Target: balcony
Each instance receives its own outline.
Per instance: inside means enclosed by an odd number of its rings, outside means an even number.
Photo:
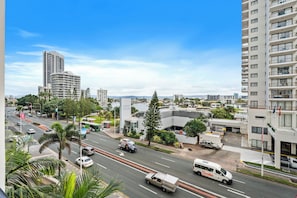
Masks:
[[[269,87],[273,89],[282,88],[288,88],[289,86],[293,86],[297,83],[289,82],[272,82],[274,83],[269,83]]]
[[[282,7],[287,7],[292,6],[297,2],[294,0],[278,0],[280,1],[276,1],[271,4],[270,10],[271,12],[279,9]]]

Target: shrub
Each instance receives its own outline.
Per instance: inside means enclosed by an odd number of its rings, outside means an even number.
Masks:
[[[153,140],[152,141],[157,143],[161,143],[162,141],[162,140],[158,135],[154,135],[153,138]]]

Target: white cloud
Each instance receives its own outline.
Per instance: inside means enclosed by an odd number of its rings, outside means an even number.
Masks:
[[[24,38],[37,37],[41,36],[37,33],[30,32],[22,29],[18,29],[18,35]]]
[[[70,52],[70,50],[48,45],[37,44],[33,46],[59,51],[65,56],[65,70],[70,71],[77,75],[81,76],[81,89],[90,88],[92,96],[96,94],[97,89],[103,88],[108,90],[108,96],[135,95],[142,95],[151,96],[156,89],[159,96],[165,95],[170,96],[174,94],[192,95],[221,94],[231,94],[240,92],[241,69],[240,66],[240,55],[233,52],[215,50],[207,52],[187,51],[178,50],[177,47],[161,54],[157,52],[165,48],[155,50],[151,49],[140,54],[139,49],[135,55],[131,56],[123,50],[112,51],[106,52],[107,55],[103,58],[102,54],[96,56]],[[33,93],[37,94],[37,87],[42,85],[42,62],[40,58],[31,62],[11,62],[6,64],[6,95],[24,95],[29,93]],[[41,56],[40,52],[31,51],[33,52],[18,52],[18,54],[25,55]],[[120,51],[123,51],[122,56],[118,55]],[[153,50],[153,54],[148,52]],[[160,55],[156,59],[156,54]]]

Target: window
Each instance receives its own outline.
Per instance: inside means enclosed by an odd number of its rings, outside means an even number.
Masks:
[[[258,18],[253,19],[251,20],[251,24],[256,23],[258,22]]]
[[[251,69],[255,69],[258,68],[258,64],[251,64],[250,67]]]
[[[251,6],[256,5],[258,4],[258,0],[255,0],[251,2]]]
[[[251,11],[251,15],[256,14],[258,13],[258,9],[255,9]]]
[[[257,87],[258,86],[257,82],[251,82],[250,85],[252,87]]]
[[[252,46],[251,48],[251,52],[252,51],[258,50],[258,46]]]
[[[251,31],[251,33],[258,32],[258,28],[256,27],[257,28],[252,28]]]
[[[251,94],[249,95],[253,96],[257,96],[257,92],[255,91],[253,91],[249,93]]]
[[[252,139],[251,141],[251,145],[252,147],[261,148],[262,146],[262,141],[260,140]],[[263,141],[263,147],[266,151],[267,149],[267,141]]]
[[[258,101],[250,101],[250,107],[253,108],[258,108]]]
[[[252,61],[253,60],[257,60],[258,59],[258,55],[254,55],[250,57]]]
[[[258,77],[258,73],[251,73],[250,76],[252,78],[257,78]]]
[[[262,130],[263,130],[263,134],[267,135],[268,133],[268,132],[267,128],[257,127],[252,126],[252,133],[261,134],[262,134]]]
[[[251,40],[251,42],[257,41],[258,39],[258,37],[252,37]]]

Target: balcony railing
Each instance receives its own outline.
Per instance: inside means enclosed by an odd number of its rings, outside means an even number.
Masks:
[[[293,98],[293,95],[291,94],[274,94],[270,96],[272,97],[270,98],[275,98],[273,99],[280,98]]]
[[[272,87],[279,87],[292,86],[296,84],[297,83],[289,82],[272,82],[274,83],[269,83],[269,86]]]
[[[297,109],[297,107],[295,106],[282,106],[281,109],[281,111],[296,111]],[[273,106],[271,106],[270,105],[269,110],[272,110],[273,112],[274,108],[277,113],[278,111],[277,107]]]
[[[271,4],[271,8],[272,7],[285,4],[286,3],[294,1],[295,0],[278,0],[280,1],[276,1]]]

